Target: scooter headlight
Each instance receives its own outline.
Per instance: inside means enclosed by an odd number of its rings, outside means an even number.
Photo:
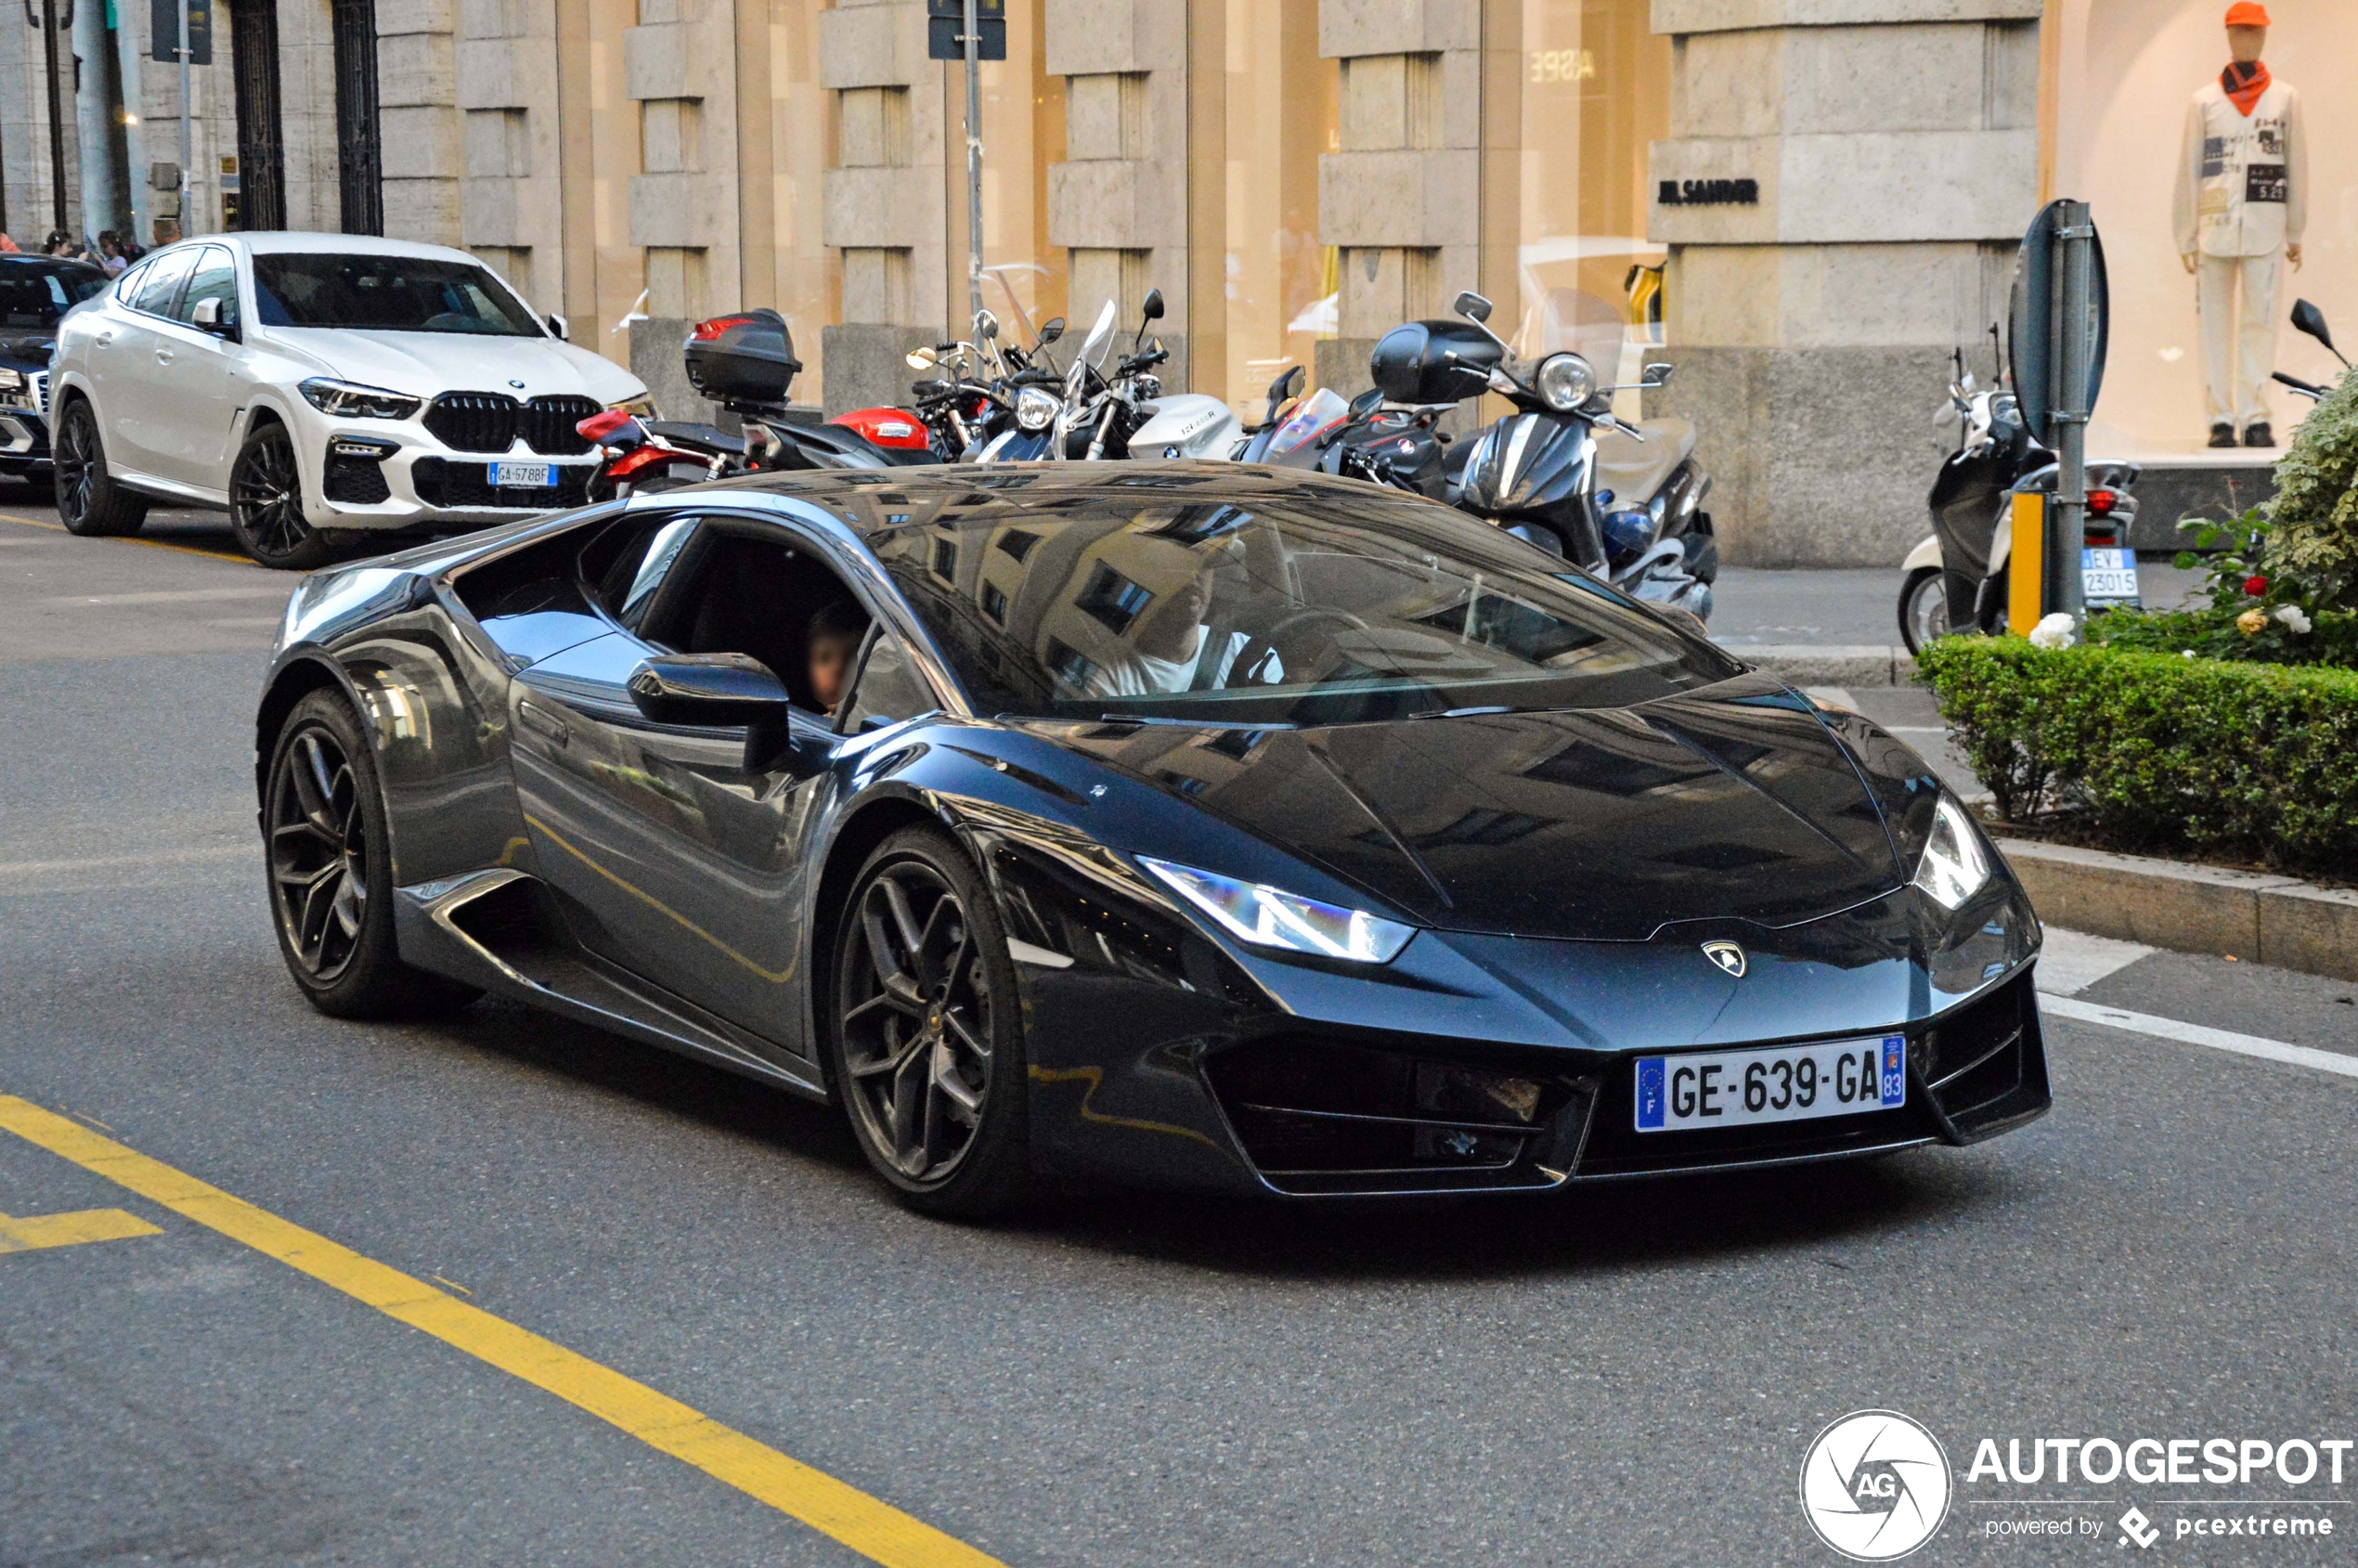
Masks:
[[[1014,417],[1017,427],[1027,432],[1044,431],[1053,423],[1061,407],[1059,399],[1052,393],[1042,387],[1027,386],[1017,392],[1014,405]]]
[[[1594,371],[1587,362],[1578,355],[1566,352],[1552,355],[1541,362],[1535,378],[1535,388],[1549,408],[1559,413],[1571,413],[1587,402],[1597,390]]]

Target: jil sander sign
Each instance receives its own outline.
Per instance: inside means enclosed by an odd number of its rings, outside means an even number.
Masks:
[[[1748,178],[1663,180],[1658,183],[1657,202],[1662,206],[1757,205],[1759,201],[1758,180]]]

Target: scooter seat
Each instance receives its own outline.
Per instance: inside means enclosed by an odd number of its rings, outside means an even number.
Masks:
[[[1597,434],[1596,488],[1612,490],[1617,498],[1634,506],[1648,502],[1692,452],[1697,439],[1692,422],[1683,419],[1639,420],[1639,425],[1646,439],[1642,443],[1618,431],[1601,430]]]

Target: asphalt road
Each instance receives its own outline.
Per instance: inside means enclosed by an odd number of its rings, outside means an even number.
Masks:
[[[905,1214],[866,1175],[846,1134],[821,1109],[665,1055],[496,1004],[422,1028],[343,1025],[311,1013],[283,977],[263,900],[247,729],[263,653],[290,579],[227,558],[209,521],[160,518],[152,543],[72,539],[0,486],[0,1093],[42,1108],[641,1383],[1010,1565],[1833,1563],[1795,1501],[1804,1447],[1831,1420],[1866,1406],[1906,1411],[1941,1438],[1959,1479],[1955,1510],[1916,1562],[2121,1560],[2113,1520],[2133,1502],[2166,1531],[2154,1553],[2210,1562],[2343,1562],[2358,1521],[2358,1460],[2339,1486],[1965,1484],[1980,1438],[2352,1438],[2355,1077],[2051,1016],[2054,1113],[1995,1143],[1840,1169],[1583,1190],[1556,1201],[1289,1208],[1115,1193],[1062,1199],[1011,1223],[965,1229]],[[0,1130],[1,1564],[803,1564],[862,1561],[796,1519],[601,1419],[218,1230],[26,1136]],[[2053,983],[2089,1002],[2313,1048],[2358,1069],[2358,988],[2245,965],[2059,940]],[[2334,1540],[2175,1538],[2175,1526],[2234,1504],[2338,1522]],[[71,1222],[112,1238],[10,1252],[26,1219],[96,1211],[132,1217]],[[2079,1516],[2102,1536],[1992,1537],[1993,1523]]]

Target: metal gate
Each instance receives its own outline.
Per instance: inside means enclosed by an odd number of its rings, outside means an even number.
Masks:
[[[382,235],[382,137],[377,66],[375,0],[331,0],[340,180],[342,229],[347,233]]]
[[[276,0],[229,0],[234,58],[235,97],[240,185],[237,227],[247,231],[284,229],[287,226],[283,141]]]

